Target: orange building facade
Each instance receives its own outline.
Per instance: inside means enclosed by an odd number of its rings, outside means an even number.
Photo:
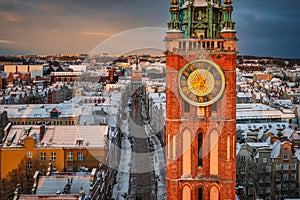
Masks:
[[[222,200],[235,199],[236,163],[236,66],[237,44],[236,33],[234,29],[234,23],[231,19],[232,6],[230,0],[225,0],[224,4],[220,1],[207,2],[206,0],[182,1],[173,0],[170,7],[171,19],[168,24],[169,28],[165,39],[166,49],[166,63],[167,67],[166,80],[166,146],[166,191],[168,200],[182,199],[187,200],[191,199],[204,200]]]
[[[0,149],[0,174],[0,178],[5,178],[13,169],[17,169],[22,161],[26,163],[26,171],[39,170],[43,176],[47,174],[49,162],[52,164],[52,171],[69,172],[74,172],[79,171],[83,168],[88,168],[90,169],[99,167],[105,158],[105,146],[108,129],[107,125],[95,126],[22,126],[11,125],[4,133],[4,141],[2,146]],[[39,169],[33,169],[37,167]]]

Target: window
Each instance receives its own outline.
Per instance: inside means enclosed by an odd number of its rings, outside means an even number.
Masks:
[[[217,112],[217,103],[213,103],[215,104],[212,104],[212,112]]]
[[[51,119],[58,119],[58,117],[59,113],[57,111],[53,111],[52,113],[51,111]]]
[[[201,188],[199,188],[198,191],[198,200],[203,200],[203,195],[202,192],[203,194],[203,189]]]
[[[40,161],[46,161],[46,152],[41,152],[40,155]]]
[[[184,101],[184,112],[189,113],[190,111],[190,104]]]
[[[282,190],[287,190],[287,185],[288,184],[284,183],[282,185]]]
[[[266,166],[265,170],[266,168],[266,172],[270,173],[271,171],[271,166]]]
[[[288,180],[288,174],[286,173],[284,174],[283,175],[283,180]]]
[[[275,188],[276,186],[276,190],[279,190],[280,192],[281,188],[281,184],[276,184]],[[276,197],[276,199],[277,199],[277,198]]]
[[[68,152],[67,155],[67,160],[69,161],[73,161],[73,152]]]
[[[283,170],[288,170],[289,168],[289,167],[288,163],[284,163],[283,166]]]
[[[185,49],[186,49],[186,42],[182,42],[182,48]]]
[[[267,163],[267,158],[263,158],[263,163]]]
[[[27,165],[27,170],[32,170],[32,162],[28,162]]]
[[[276,170],[281,170],[281,164],[276,164]]]
[[[51,153],[50,157],[51,161],[56,161],[56,152],[51,152]]]
[[[192,44],[193,46],[192,42],[189,42],[189,50],[192,50]]]
[[[32,158],[32,152],[30,151],[29,150],[26,154],[27,159],[28,158]]]
[[[291,173],[291,180],[296,180],[297,176],[296,177],[296,173]]]
[[[240,173],[243,174],[245,174],[245,167],[241,167],[240,169]]]
[[[284,154],[283,158],[284,156],[284,160],[288,160],[288,154]]]
[[[78,151],[77,156],[78,161],[83,161],[83,152],[79,152]]]
[[[246,160],[246,156],[241,156],[241,162],[245,162]]]
[[[281,176],[278,172],[276,175],[275,173],[275,180],[277,181],[281,181]]]
[[[290,168],[292,170],[296,170],[296,163],[291,163]]]
[[[265,189],[267,194],[269,194],[271,192],[270,187],[266,187],[266,189]]]
[[[46,175],[46,166],[41,166],[40,169],[41,175],[44,176]]]
[[[202,167],[202,133],[199,133],[198,136],[198,166],[201,167]]]
[[[267,183],[271,183],[271,177],[270,176],[266,176],[265,179],[266,184]]]
[[[67,168],[68,173],[69,172],[72,172],[73,170],[73,166],[71,165],[70,164]]]

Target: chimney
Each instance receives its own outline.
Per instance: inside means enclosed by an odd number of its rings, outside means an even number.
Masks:
[[[45,125],[44,124],[40,126],[40,140],[41,142],[44,136],[45,130]]]
[[[271,137],[271,143],[272,145],[275,141],[276,143],[277,137],[273,136],[271,136]]]

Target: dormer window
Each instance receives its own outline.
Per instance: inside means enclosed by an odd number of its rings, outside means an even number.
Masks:
[[[83,142],[85,141],[81,140],[76,140],[76,146],[83,146]]]
[[[60,114],[60,112],[55,108],[51,110],[50,113],[51,119],[58,119],[58,118]]]

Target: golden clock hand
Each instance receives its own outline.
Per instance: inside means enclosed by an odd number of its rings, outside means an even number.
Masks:
[[[205,80],[208,75],[209,71],[211,67],[210,65],[205,71],[205,75],[204,78]]]

